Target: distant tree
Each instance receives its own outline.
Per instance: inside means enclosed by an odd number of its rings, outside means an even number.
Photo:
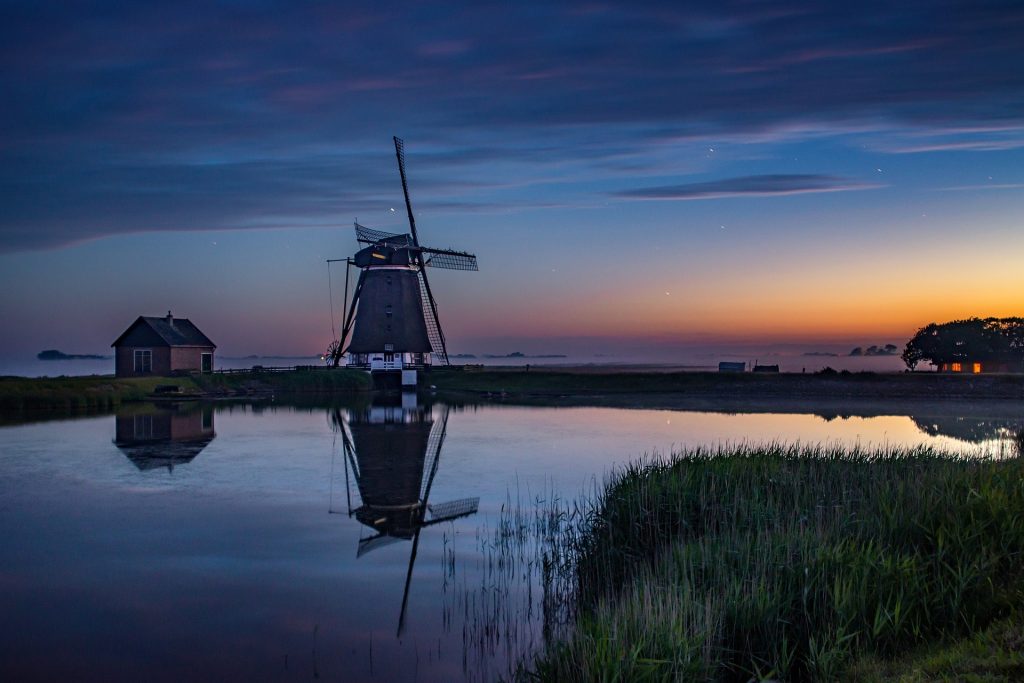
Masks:
[[[971,318],[943,323],[932,323],[920,329],[907,344],[901,356],[908,368],[912,370],[923,360],[937,366],[946,363],[977,361],[1000,361],[1021,363],[1024,359],[1024,318]]]
[[[863,351],[862,347],[857,346],[859,347],[856,347],[850,351],[849,356],[861,356],[863,355]]]

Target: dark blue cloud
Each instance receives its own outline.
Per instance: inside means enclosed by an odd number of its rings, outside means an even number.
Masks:
[[[617,197],[627,199],[652,200],[684,200],[707,199],[743,196],[764,196],[861,190],[880,187],[876,184],[859,182],[833,176],[805,174],[789,175],[776,174],[730,178],[705,182],[634,189],[612,193]]]
[[[1024,6],[1019,2],[836,2],[819,3],[475,3],[223,3],[29,3],[6,5],[0,17],[2,165],[0,172],[0,250],[40,247],[124,231],[235,228],[292,217],[323,225],[391,200],[395,177],[386,145],[392,132],[414,141],[417,189],[447,187],[455,194],[470,191],[489,162],[531,164],[538,172],[561,163],[584,163],[597,173],[646,168],[651,162],[644,154],[665,140],[706,135],[753,135],[810,122],[839,130],[862,121],[913,129],[1020,125],[1024,116]],[[437,197],[448,206],[473,206],[496,198]],[[482,185],[507,182],[495,174]]]

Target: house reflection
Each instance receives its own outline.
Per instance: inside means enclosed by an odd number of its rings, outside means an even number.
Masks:
[[[215,437],[213,407],[190,403],[156,404],[133,405],[119,410],[115,416],[115,435],[114,444],[142,471],[165,468],[170,472],[177,466],[191,462]]]
[[[430,502],[431,489],[437,473],[450,410],[448,406],[438,407],[436,416],[434,406],[419,403],[415,394],[404,394],[400,397],[379,397],[368,407],[357,409],[335,408],[331,413],[332,425],[340,435],[344,452],[346,511],[366,528],[358,544],[357,557],[383,546],[411,540],[410,552],[398,628],[399,635],[403,629],[411,579],[421,531],[427,527],[473,514],[478,510],[479,497],[466,498],[439,503]],[[332,513],[334,504],[332,487]]]

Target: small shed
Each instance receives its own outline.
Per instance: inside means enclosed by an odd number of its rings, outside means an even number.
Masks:
[[[117,377],[154,376],[168,376],[173,374],[193,372],[210,373],[213,369],[213,356],[216,345],[188,319],[175,319],[169,310],[165,317],[155,317],[139,316],[111,346],[115,348],[115,373]]]
[[[780,373],[780,368],[778,364],[766,365],[761,365],[755,364],[753,368],[752,372],[757,373]]]

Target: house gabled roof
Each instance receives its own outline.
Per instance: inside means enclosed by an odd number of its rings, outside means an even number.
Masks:
[[[151,336],[155,334],[153,341],[155,345],[164,345],[172,347],[208,347],[217,348],[215,344],[207,337],[188,319],[140,316],[129,328],[110,345],[115,348],[131,333],[140,325],[144,325]]]

